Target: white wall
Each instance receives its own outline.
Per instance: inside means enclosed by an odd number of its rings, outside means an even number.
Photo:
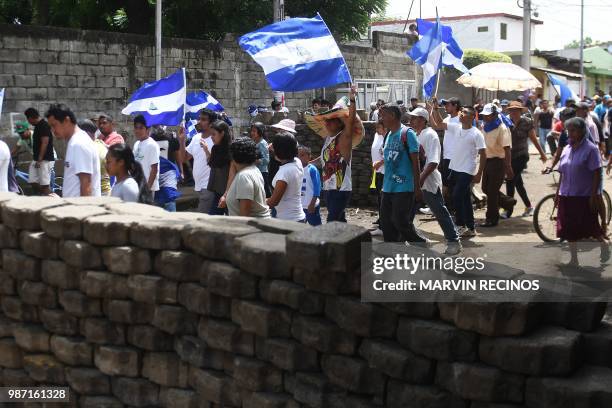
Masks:
[[[489,17],[485,18],[464,20],[444,20],[443,24],[451,26],[455,38],[462,48],[478,48],[501,52],[518,51],[522,50],[522,21],[504,17]],[[405,24],[390,24],[388,25],[382,25],[372,26],[372,31],[383,31],[401,33]],[[507,23],[507,39],[502,41],[500,37],[501,31],[501,23]],[[532,28],[531,49],[535,49],[535,29],[536,25],[532,23]],[[488,32],[478,32],[478,27],[487,26]]]

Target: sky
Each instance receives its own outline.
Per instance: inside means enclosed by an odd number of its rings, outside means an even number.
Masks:
[[[532,0],[532,6],[538,14],[537,18],[545,23],[536,26],[535,43],[535,48],[542,50],[548,50],[559,49],[574,40],[580,40],[580,0]],[[522,16],[524,10],[518,7],[516,0],[480,0],[474,1],[466,0],[414,0],[414,4],[411,12],[410,19],[419,17],[419,2],[421,1],[423,18],[435,17],[436,6],[441,17],[502,12]],[[584,0],[585,5],[584,22],[584,38],[590,36],[593,40],[606,41],[612,40],[612,32],[609,28],[612,18],[612,0]],[[406,19],[412,0],[388,0],[386,16]],[[519,0],[521,6],[523,1]]]

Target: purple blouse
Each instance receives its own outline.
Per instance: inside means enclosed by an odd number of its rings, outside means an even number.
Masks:
[[[593,177],[594,172],[602,167],[599,149],[585,137],[574,149],[570,144],[566,146],[561,155],[559,167],[562,177],[559,193],[562,196],[590,196],[592,191]]]

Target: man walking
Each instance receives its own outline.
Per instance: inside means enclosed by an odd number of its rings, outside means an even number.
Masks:
[[[511,133],[499,116],[498,109],[493,103],[485,105],[481,114],[484,124],[484,136],[486,147],[486,163],[484,169],[482,184],[482,190],[487,196],[487,204],[486,219],[484,223],[479,225],[482,227],[494,227],[498,225],[499,219],[499,205],[507,211],[511,213],[516,202],[516,200],[507,196],[499,191],[504,181],[504,175],[509,179],[513,178],[511,163]]]
[[[69,108],[62,104],[51,105],[47,112],[46,117],[54,135],[66,141],[66,154],[64,164],[64,176],[62,192],[62,197],[95,196],[101,196],[101,187],[100,164],[98,153],[93,142],[86,132],[77,126],[76,116]]]
[[[149,126],[147,126],[145,118],[141,115],[134,117],[134,134],[137,140],[133,148],[135,160],[141,165],[149,190],[152,194],[151,198],[153,202],[155,192],[159,191],[160,159],[160,148],[156,141],[150,137]]]
[[[447,241],[446,255],[457,255],[461,250],[461,246],[455,225],[447,208],[445,205],[441,190],[442,186],[442,180],[440,172],[437,170],[440,161],[441,149],[439,138],[436,132],[428,125],[429,115],[425,108],[418,107],[408,113],[410,117],[410,124],[418,136],[418,140],[420,145],[423,149],[425,157],[425,164],[419,176],[419,181],[423,194],[423,199],[437,219],[439,225],[442,230]]]
[[[554,114],[554,110],[549,106],[548,100],[542,100],[539,107],[535,109],[534,116],[534,122],[535,126],[538,130],[538,135],[540,144],[544,150],[546,150],[547,136],[552,129],[552,123]]]
[[[448,116],[442,119],[438,110],[438,102],[435,97],[431,99],[434,105],[431,114],[433,117],[432,126],[435,122],[434,129],[439,130],[444,130],[443,145],[443,157],[441,169],[443,188],[443,195],[449,198],[454,189],[453,185],[453,181],[450,176],[450,163],[454,153],[454,148],[459,132],[461,128],[459,114],[461,110],[461,104],[459,99],[454,97],[447,100],[442,100],[441,104],[443,105]]]
[[[32,154],[33,158],[29,168],[29,175],[28,182],[33,185],[34,190],[43,195],[47,195],[51,193],[50,185],[51,183],[51,175],[53,171],[55,156],[54,158],[53,138],[49,124],[42,118],[37,110],[33,108],[28,108],[24,113],[29,124],[34,126],[32,138]]]
[[[114,127],[113,118],[107,114],[103,114],[99,116],[97,123],[98,127],[100,131],[100,135],[99,139],[105,143],[107,147],[109,147],[115,144],[124,143],[124,138],[120,134],[115,131]]]
[[[404,126],[400,120],[402,114],[399,105],[390,103],[381,107],[380,111],[383,124],[389,131],[383,150],[385,172],[382,193],[380,213],[380,224],[385,242],[425,242],[425,239],[419,236],[414,227],[412,216],[415,200],[419,201],[422,197],[422,193],[419,180],[419,146],[417,137],[414,131]]]

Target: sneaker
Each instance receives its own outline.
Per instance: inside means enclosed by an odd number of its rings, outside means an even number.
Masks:
[[[462,247],[461,242],[458,241],[454,242],[448,242],[446,248],[444,252],[445,255],[453,256],[458,254],[462,251]]]
[[[529,207],[527,208],[526,208],[522,215],[522,217],[528,217],[533,216],[534,212],[534,208],[533,207]]]
[[[500,218],[503,219],[509,219],[511,216],[511,212],[507,211],[503,211],[500,215]]]
[[[378,228],[377,229],[370,231],[371,236],[382,236],[383,234],[382,230]]]
[[[421,208],[417,211],[420,211],[418,212],[424,215],[432,215],[432,210],[426,207],[425,208]]]
[[[464,232],[460,235],[460,237],[465,238],[475,237],[477,234],[475,228],[473,229],[466,228]]]
[[[457,235],[460,237],[464,234],[467,229],[467,227],[463,226],[458,226],[456,227]]]

